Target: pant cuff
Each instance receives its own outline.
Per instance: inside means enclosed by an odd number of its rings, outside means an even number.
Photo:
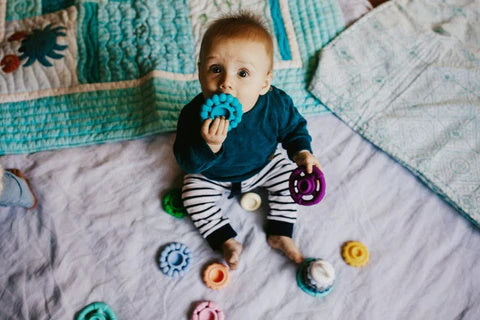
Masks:
[[[276,220],[267,220],[266,231],[267,235],[277,235],[286,236],[291,238],[293,234],[293,229],[294,225],[295,224]]]
[[[226,224],[212,233],[206,237],[207,242],[208,242],[212,249],[216,250],[220,249],[222,244],[227,240],[236,236],[237,234],[230,225],[231,224]]]

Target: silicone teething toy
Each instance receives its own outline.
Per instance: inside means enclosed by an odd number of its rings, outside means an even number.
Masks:
[[[79,314],[77,315],[76,320],[118,320],[114,313],[112,309],[106,304],[102,302],[95,302],[83,308]]]
[[[342,251],[342,256],[345,262],[350,265],[354,267],[360,267],[366,265],[369,259],[369,252],[366,246],[360,242],[356,241],[349,241],[344,244]]]
[[[162,251],[158,259],[160,270],[165,274],[172,277],[180,277],[184,275],[188,268],[191,260],[190,249],[183,244],[174,242],[166,246]]]
[[[172,216],[180,219],[187,215],[187,212],[183,205],[183,203],[181,197],[181,190],[179,189],[170,189],[164,196],[162,200],[162,204],[165,211]]]
[[[326,261],[320,259],[306,258],[298,268],[296,277],[298,286],[306,293],[315,297],[322,297],[328,295],[332,290],[335,279],[335,271],[332,265]]]
[[[240,201],[240,203],[243,209],[247,211],[254,211],[258,209],[260,207],[261,203],[261,197],[256,193],[252,192],[248,192],[243,195]]]
[[[206,99],[205,103],[202,105],[200,115],[202,122],[208,118],[214,119],[218,117],[224,116],[229,122],[229,126],[228,131],[236,127],[240,122],[242,118],[243,113],[241,104],[237,98],[229,94],[222,93],[220,94],[215,94],[210,98]]]
[[[325,191],[326,185],[324,176],[321,170],[315,166],[313,166],[313,170],[311,174],[306,174],[306,168],[302,166],[297,168],[291,173],[289,181],[289,187],[291,196],[294,201],[298,204],[308,206],[316,204],[322,200],[325,195]]]
[[[225,288],[229,281],[229,273],[228,269],[225,265],[218,263],[211,263],[205,270],[203,276],[203,280],[207,287],[215,290]]]
[[[219,307],[218,305],[211,301],[203,301],[198,304],[194,310],[192,314],[191,320],[224,320],[225,316],[223,312]]]

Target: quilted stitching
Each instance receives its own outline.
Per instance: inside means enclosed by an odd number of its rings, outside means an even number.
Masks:
[[[272,30],[276,27],[277,53],[274,85],[288,91],[301,112],[307,115],[328,111],[307,90],[307,84],[316,62],[314,58],[320,49],[344,28],[342,13],[336,0],[321,1],[249,0],[238,2],[209,2],[190,0],[79,1],[63,10],[46,14],[42,11],[69,5],[71,0],[45,1],[7,1],[5,32],[5,39],[0,44],[0,61],[8,55],[21,56],[20,48],[26,36],[31,36],[34,29],[62,30],[55,39],[57,46],[65,49],[57,50],[41,62],[37,59],[28,67],[24,60],[13,72],[0,72],[0,154],[25,153],[136,138],[151,134],[175,130],[178,114],[183,105],[200,91],[196,75],[196,58],[202,34],[208,22],[223,12],[252,7],[263,13]],[[16,40],[8,41],[13,34]]]

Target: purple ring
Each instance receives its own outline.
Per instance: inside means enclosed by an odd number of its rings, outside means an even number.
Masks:
[[[326,185],[323,172],[317,167],[313,165],[313,170],[311,174],[307,174],[305,166],[302,166],[292,171],[289,180],[289,188],[292,199],[298,204],[308,206],[314,205],[320,202],[325,195]]]

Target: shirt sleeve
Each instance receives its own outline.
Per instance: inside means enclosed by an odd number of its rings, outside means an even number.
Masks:
[[[173,148],[175,157],[181,169],[187,173],[201,173],[214,165],[223,152],[223,148],[219,153],[215,154],[203,139],[200,132],[201,126],[201,121],[198,103],[199,97],[197,96],[193,101],[184,107],[180,114],[177,126],[176,136]]]
[[[293,160],[293,156],[298,152],[302,150],[307,150],[312,152],[311,141],[312,140],[307,128],[307,122],[294,105],[290,96],[280,90],[280,96],[282,103],[281,114],[279,114],[279,119],[280,123],[279,128],[279,142],[281,142],[282,146],[287,152],[290,159]]]

